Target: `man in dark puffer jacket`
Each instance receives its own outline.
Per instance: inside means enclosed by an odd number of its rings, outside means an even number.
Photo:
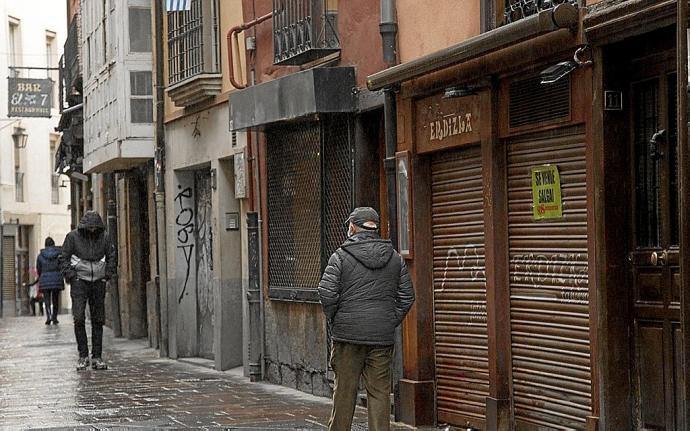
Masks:
[[[347,220],[349,238],[331,257],[318,288],[325,315],[331,328],[333,343],[331,359],[331,365],[335,373],[334,403],[329,424],[329,431],[350,431],[356,401],[359,379],[363,375],[367,393],[369,429],[375,431],[390,430],[390,366],[394,341],[395,328],[400,324],[414,302],[414,292],[404,260],[393,248],[390,240],[383,240],[378,236],[379,216],[373,208],[359,207],[352,212]]]
[[[75,335],[78,344],[79,360],[77,366],[78,371],[87,368],[89,364],[89,353],[87,336],[85,326],[85,309],[88,302],[90,311],[92,330],[92,368],[97,369],[108,369],[102,358],[102,344],[103,326],[105,322],[105,282],[114,276],[117,270],[117,256],[115,248],[106,231],[101,217],[96,211],[87,211],[82,218],[77,228],[68,234],[64,242],[60,262],[62,272],[66,280],[71,283],[71,293]]]

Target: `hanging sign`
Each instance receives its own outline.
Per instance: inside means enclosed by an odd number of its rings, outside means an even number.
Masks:
[[[536,220],[542,220],[562,217],[562,203],[560,178],[557,166],[553,165],[546,165],[537,167],[531,169],[532,190],[533,202],[533,218]]]
[[[51,117],[51,112],[53,84],[52,79],[8,78],[8,117]]]

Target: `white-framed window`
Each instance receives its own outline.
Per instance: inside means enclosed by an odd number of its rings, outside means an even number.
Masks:
[[[150,8],[130,6],[128,10],[129,26],[129,51],[133,53],[145,53],[152,52],[152,40],[151,17],[151,13]]]
[[[8,21],[8,66],[13,67],[11,66],[20,67],[22,64],[22,51],[20,20],[9,16]],[[14,70],[14,76],[18,77],[22,75],[20,70]]]
[[[46,68],[53,68],[57,67],[58,59],[57,49],[56,34],[54,31],[46,30]],[[47,70],[47,77],[53,80],[54,83],[57,83],[57,77],[58,79],[57,71],[51,70]],[[57,102],[56,97],[55,86],[53,86],[53,93],[51,96],[51,108],[57,107]]]
[[[152,71],[130,71],[130,114],[132,123],[153,123],[153,104]]]

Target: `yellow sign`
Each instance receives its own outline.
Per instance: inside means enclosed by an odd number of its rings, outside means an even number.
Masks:
[[[562,218],[562,204],[560,178],[557,166],[551,165],[546,165],[537,167],[531,169],[533,204],[533,216],[535,220],[558,218]]]

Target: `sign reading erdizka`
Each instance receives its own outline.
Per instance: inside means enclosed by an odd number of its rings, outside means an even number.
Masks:
[[[8,117],[50,117],[51,112],[53,80],[49,79],[15,78],[8,78]]]
[[[557,218],[562,218],[562,204],[560,178],[557,166],[553,165],[546,165],[537,167],[531,169],[532,190],[533,200],[533,219],[538,220]]]

